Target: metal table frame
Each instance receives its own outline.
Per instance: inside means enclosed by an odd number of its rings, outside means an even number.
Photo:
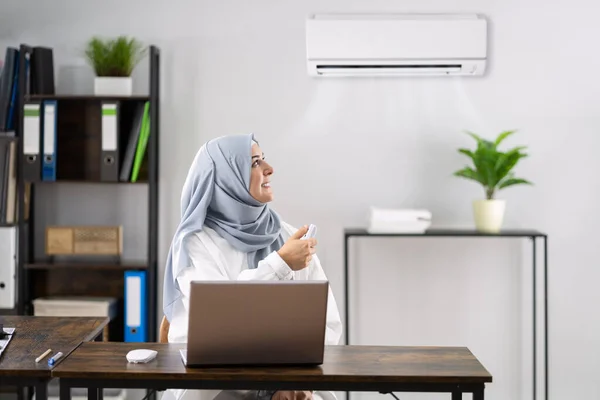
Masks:
[[[461,400],[463,393],[473,393],[473,400],[484,400],[485,383],[465,383],[461,384],[441,383],[412,383],[346,382],[333,380],[325,382],[308,382],[303,379],[283,381],[239,380],[207,381],[197,380],[192,376],[188,379],[181,378],[150,380],[140,375],[117,379],[86,378],[88,379],[60,378],[60,400],[71,400],[71,388],[78,387],[88,387],[88,400],[102,400],[102,388],[109,388],[113,387],[124,388],[152,389],[161,391],[172,388],[177,389],[220,390],[304,390],[309,383],[312,390],[331,391],[344,391],[349,390],[365,392],[378,392],[384,394],[399,392],[444,393],[450,393],[453,400]]]
[[[344,284],[345,296],[344,300],[345,308],[345,344],[350,344],[349,301],[349,239],[355,237],[421,238],[440,238],[444,237],[461,238],[529,238],[532,244],[533,302],[533,367],[533,400],[537,400],[537,284],[537,260],[536,256],[537,250],[537,239],[541,239],[543,243],[544,261],[544,278],[543,283],[544,293],[544,386],[545,400],[549,399],[548,386],[548,268],[548,235],[535,230],[504,230],[497,234],[489,234],[467,229],[430,229],[423,233],[369,233],[365,228],[350,228],[344,230]],[[346,399],[350,398],[349,391]]]

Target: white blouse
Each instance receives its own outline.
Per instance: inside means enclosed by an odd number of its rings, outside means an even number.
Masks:
[[[259,262],[258,267],[254,269],[247,269],[247,255],[233,247],[214,230],[205,226],[202,231],[192,234],[185,244],[192,264],[181,271],[176,278],[183,297],[173,305],[168,337],[169,342],[183,343],[187,342],[190,283],[195,280],[328,280],[316,253],[308,266],[300,271],[293,271],[277,253],[273,252]],[[338,345],[342,334],[342,325],[337,305],[330,287],[329,290],[327,308],[325,345]],[[230,391],[225,391],[232,396],[224,396],[226,392],[212,391],[186,391],[198,393],[192,399],[211,400],[217,397],[240,398]],[[282,235],[285,242],[297,229],[282,221]],[[335,398],[332,393],[315,393],[316,398]],[[180,399],[185,391],[181,390],[169,391],[176,399]],[[189,398],[190,393],[186,393],[185,400]]]

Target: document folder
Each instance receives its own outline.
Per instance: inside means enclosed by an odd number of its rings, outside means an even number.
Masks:
[[[124,342],[147,342],[146,312],[146,271],[125,271],[125,310],[124,314],[125,320],[125,324]]]
[[[131,174],[131,182],[136,182],[138,178],[139,174],[146,150],[147,145],[150,132],[150,103],[145,101],[144,110],[144,114],[143,114],[139,139],[137,143],[137,146],[135,155],[133,168]]]
[[[20,59],[19,55],[19,51],[16,51],[15,57],[14,71],[12,75],[13,78],[11,83],[12,87],[8,106],[7,123],[6,121],[5,131],[13,131],[15,128],[15,118],[16,120],[15,112],[18,100],[17,98],[18,94],[19,69],[20,69],[19,65]]]
[[[9,115],[11,103],[12,91],[16,77],[17,68],[18,66],[19,50],[12,47],[7,47],[5,55],[4,62],[0,76],[0,131],[5,131],[9,130]]]
[[[54,69],[54,64],[53,49],[48,47],[36,46],[32,48],[31,61],[31,93],[34,94],[51,95],[55,94]]]
[[[23,177],[25,181],[34,182],[41,180],[41,161],[40,146],[41,136],[40,131],[41,127],[40,112],[41,105],[40,102],[29,102],[24,105],[23,116]]]
[[[3,332],[7,335],[0,339],[0,359],[2,356],[2,354],[7,348],[14,335],[16,328],[12,327],[2,327]]]
[[[101,181],[119,181],[119,169],[118,138],[119,110],[118,103],[112,102],[102,102],[102,126],[101,130],[102,134],[101,152]]]
[[[141,104],[138,104],[135,110],[134,117],[134,121],[128,140],[127,146],[121,163],[120,180],[124,182],[129,181],[131,174],[133,163],[138,141],[142,127],[142,120],[144,116],[144,110],[145,106]]]
[[[0,230],[0,309],[11,309],[15,307],[16,299],[16,227],[2,227]]]
[[[43,102],[43,151],[42,174],[42,181],[56,181],[56,151],[57,107],[57,101],[53,100],[47,100]]]

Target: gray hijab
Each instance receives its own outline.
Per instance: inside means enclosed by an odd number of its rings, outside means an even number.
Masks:
[[[259,261],[273,251],[279,250],[284,243],[281,233],[281,217],[266,204],[259,202],[250,195],[249,191],[251,168],[251,147],[254,140],[253,134],[222,136],[209,141],[201,147],[192,163],[182,190],[181,203],[181,220],[174,235],[167,259],[164,279],[163,300],[163,311],[170,322],[173,303],[182,296],[175,279],[181,270],[191,265],[186,249],[185,242],[189,235],[202,230],[204,225],[212,228],[236,249],[247,253],[248,268],[256,268]]]

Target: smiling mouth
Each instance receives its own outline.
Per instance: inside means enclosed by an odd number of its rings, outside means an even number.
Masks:
[[[270,187],[270,182],[266,182],[268,183],[263,183],[261,186],[261,187],[266,188],[270,188],[271,186]]]

